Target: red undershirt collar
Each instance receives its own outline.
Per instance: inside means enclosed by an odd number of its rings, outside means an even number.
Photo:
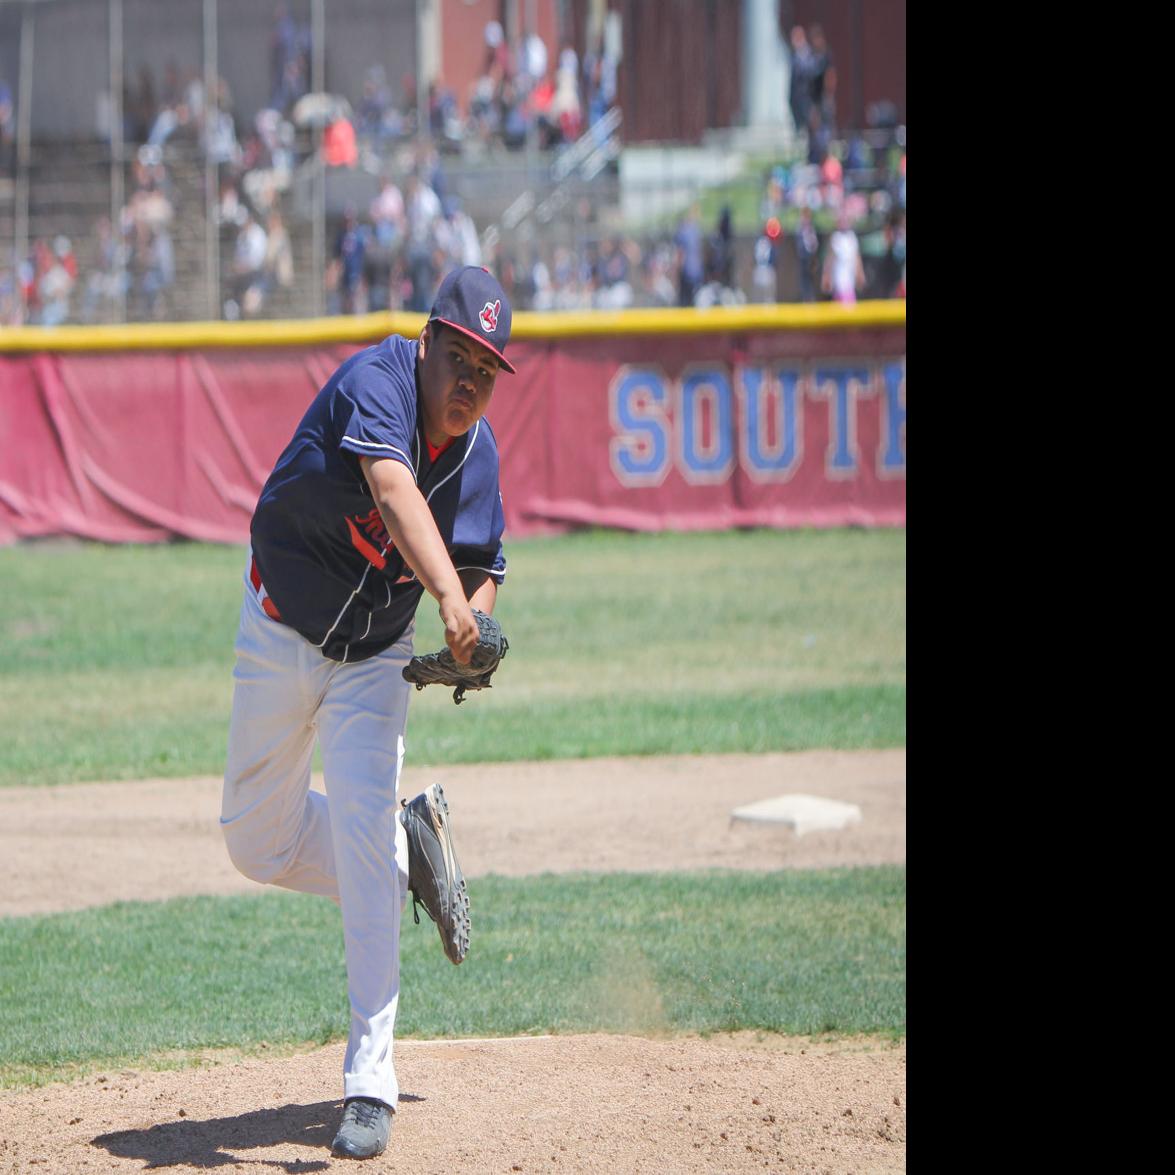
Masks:
[[[452,445],[456,438],[450,436],[441,446],[435,446],[425,437],[426,443],[428,450],[430,462],[433,462]]]

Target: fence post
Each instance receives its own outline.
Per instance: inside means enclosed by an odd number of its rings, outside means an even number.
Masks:
[[[15,225],[15,242],[14,273],[19,283],[19,267],[27,259],[29,244],[29,209],[32,76],[35,27],[34,6],[25,4],[22,15],[20,49],[19,102],[17,133]]]
[[[213,110],[218,108],[218,0],[204,0],[203,11],[204,41],[204,128],[206,233],[205,238],[206,304],[208,320],[221,319],[220,290],[220,267],[218,214],[219,200],[219,182],[218,167],[210,149],[209,125]]]
[[[315,165],[313,175],[312,225],[313,233],[313,314],[320,317],[326,313],[325,282],[326,217],[325,166],[322,149],[322,136],[325,126],[315,130]],[[311,90],[316,93],[325,93],[325,27],[324,0],[312,0],[312,39]]]
[[[124,184],[123,88],[124,72],[124,40],[122,0],[110,0],[108,22],[110,69],[111,114],[110,137],[111,161],[111,236],[115,246],[115,259],[122,271],[119,275],[117,302],[115,306],[116,320],[123,324],[127,318],[127,281],[129,277],[129,255],[124,254],[122,236],[121,215],[125,197]]]

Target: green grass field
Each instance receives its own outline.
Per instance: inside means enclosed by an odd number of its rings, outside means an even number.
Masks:
[[[599,531],[509,544],[509,574],[496,611],[512,644],[491,694],[475,695],[457,711],[446,691],[431,688],[414,697],[408,751],[419,764],[628,754],[884,747],[905,745],[905,531],[848,530],[637,535]],[[195,544],[116,548],[93,544],[42,544],[0,550],[0,724],[0,785],[220,773],[231,701],[232,647],[240,602],[243,549]],[[442,628],[428,599],[419,615],[417,647],[439,647]]]
[[[509,544],[510,572],[496,610],[512,645],[492,690],[455,709],[447,691],[431,689],[415,696],[407,739],[413,763],[667,753],[905,746],[905,531],[846,530],[639,535],[593,532]],[[447,963],[431,923],[405,928],[399,1035],[429,1037],[596,1030],[668,1032],[751,1029],[806,1034],[905,1034],[905,868],[760,873],[471,879],[477,933],[469,959],[458,969]],[[231,698],[232,648],[240,602],[244,549],[193,544],[140,547],[48,542],[0,550],[0,786],[221,773]],[[320,899],[269,891],[257,896],[126,903],[84,912],[0,920],[0,1085],[36,1084],[113,1064],[182,1065],[205,1049],[290,1049],[343,1037],[348,1016],[338,910]],[[418,623],[418,648],[439,647],[442,627],[427,601]]]
[[[651,1033],[748,1029],[805,1034],[872,1033],[896,1038],[905,1032],[905,870],[892,867],[818,872],[581,875],[522,879],[480,878],[469,883],[478,916],[476,942],[460,969],[444,960],[433,924],[405,925],[402,937],[402,999],[397,1024],[398,1037],[455,1037],[600,1030]],[[72,1071],[179,1051],[320,1043],[345,1036],[348,1020],[341,923],[337,908],[325,900],[273,891],[257,896],[128,903],[76,913],[0,921],[0,1085],[38,1083]]]

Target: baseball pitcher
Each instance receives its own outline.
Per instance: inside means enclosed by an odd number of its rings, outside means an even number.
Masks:
[[[460,964],[469,945],[468,892],[452,846],[448,807],[439,785],[396,807],[411,689],[435,682],[451,685],[459,703],[467,690],[485,689],[508,645],[491,613],[506,569],[497,443],[485,415],[500,371],[515,372],[504,353],[511,329],[511,308],[496,278],[480,267],[465,267],[446,275],[419,339],[391,336],[345,360],[317,394],[263,487],[252,521],[239,626],[221,823],[229,854],[240,872],[257,881],[327,897],[341,906],[351,1019],[343,1076],[344,1114],[332,1149],[336,1155],[365,1159],[385,1150],[398,1096],[392,1046],[399,991],[399,934],[409,891],[436,924],[448,959]],[[422,657],[413,656],[414,617],[426,591],[436,602],[445,632],[445,648]],[[326,796],[309,790],[315,739],[321,747]]]

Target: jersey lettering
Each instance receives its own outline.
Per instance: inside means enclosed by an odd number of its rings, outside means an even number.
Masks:
[[[378,507],[374,507],[365,515],[355,515],[354,520],[364,531],[381,549],[389,545],[389,536]]]
[[[352,544],[370,564],[379,570],[383,570],[386,565],[386,559],[379,548],[375,547],[360,531],[351,517],[345,519],[349,530]]]

